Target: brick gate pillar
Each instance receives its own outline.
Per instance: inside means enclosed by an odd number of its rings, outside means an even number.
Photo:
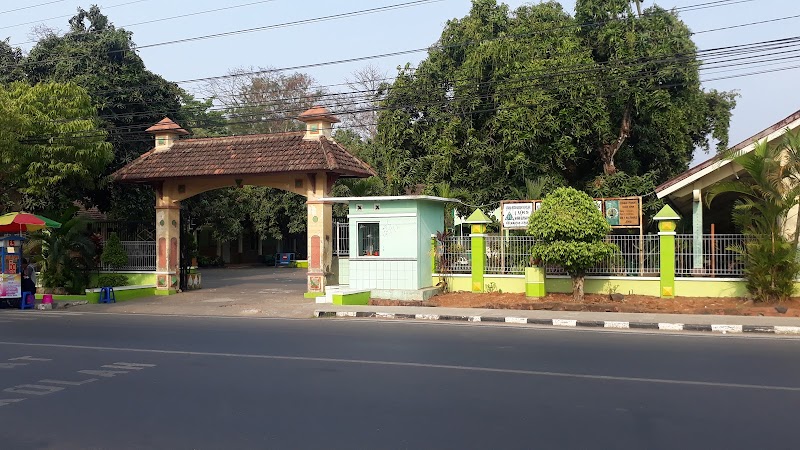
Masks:
[[[170,196],[165,194],[165,190],[161,187],[156,189],[156,227],[156,295],[168,295],[177,293],[179,285],[180,232],[180,202],[171,200]]]
[[[307,212],[308,256],[307,291],[305,295],[308,299],[324,295],[327,277],[331,273],[332,253],[332,204],[326,202],[321,199],[326,197],[333,183],[324,172],[315,174],[309,174],[310,185],[307,192]]]

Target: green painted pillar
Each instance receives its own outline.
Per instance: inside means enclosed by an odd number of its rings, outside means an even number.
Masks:
[[[542,298],[546,296],[545,280],[546,276],[544,267],[534,266],[525,268],[525,289],[526,297],[533,298]]]
[[[472,292],[484,292],[484,277],[486,258],[486,244],[485,246],[486,227],[491,221],[480,209],[476,209],[467,219],[464,223],[471,225],[471,260]]]
[[[471,265],[472,287],[472,292],[483,292],[484,288],[485,254],[486,254],[485,241],[485,225],[472,225],[471,242]]]
[[[660,298],[672,298],[676,296],[675,287],[675,232],[678,220],[681,218],[672,208],[667,205],[659,211],[654,218],[658,223],[659,232],[660,264]]]

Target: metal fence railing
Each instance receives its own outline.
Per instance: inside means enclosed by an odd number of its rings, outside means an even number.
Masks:
[[[744,276],[744,263],[737,249],[743,249],[746,237],[739,234],[704,234],[702,238],[702,246],[701,259],[695,265],[694,237],[690,234],[678,234],[676,238],[676,255],[676,276],[706,276],[739,277]]]
[[[126,250],[128,257],[128,265],[114,269],[118,271],[156,271],[156,243],[153,241],[121,241],[122,246]],[[101,269],[106,271],[111,270],[110,266],[102,265]]]
[[[133,221],[94,221],[87,224],[92,233],[100,235],[104,241],[109,237],[111,233],[116,233],[121,241],[155,241],[155,222]]]
[[[333,255],[338,256],[349,256],[349,223],[345,222],[337,222],[333,224],[333,232],[334,236],[333,243]]]
[[[490,235],[485,238],[486,242],[486,259],[485,272],[491,274],[524,274],[524,268],[530,266],[531,251],[534,241],[532,236],[508,236]]]
[[[441,240],[437,240],[436,244],[437,248],[435,262],[435,269],[437,273],[447,274],[445,273],[467,274],[471,272],[471,238],[467,236],[449,236]]]
[[[619,248],[619,252],[605,259],[587,271],[587,275],[634,276],[658,276],[660,272],[659,235],[608,235],[606,241],[614,244]]]

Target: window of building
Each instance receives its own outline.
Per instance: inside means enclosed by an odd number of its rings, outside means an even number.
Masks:
[[[358,256],[379,256],[379,223],[359,223],[358,228]]]

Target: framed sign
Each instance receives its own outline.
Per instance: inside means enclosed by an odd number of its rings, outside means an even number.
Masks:
[[[621,197],[619,198],[595,198],[594,202],[598,210],[612,228],[642,228],[642,204],[641,197]],[[502,216],[501,225],[503,229],[511,230],[518,229],[526,229],[530,216],[541,208],[541,200],[509,200],[501,202],[501,212]]]

